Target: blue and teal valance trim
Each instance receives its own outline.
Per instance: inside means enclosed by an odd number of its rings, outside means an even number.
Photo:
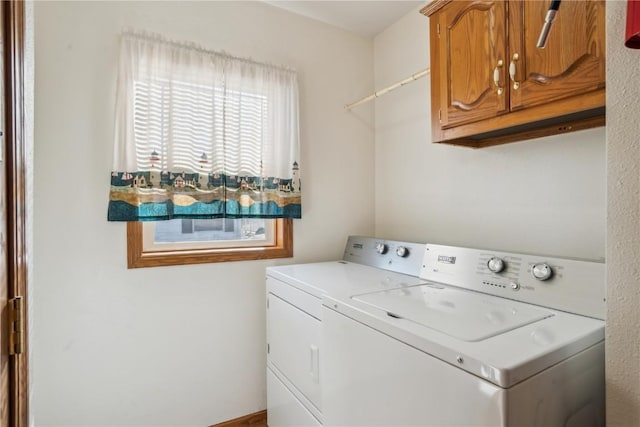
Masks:
[[[300,181],[294,169],[293,178],[242,176],[211,173],[198,173],[147,171],[127,172],[114,171],[111,175],[111,186],[108,211],[108,221],[154,221],[181,218],[207,219],[214,218],[301,218],[301,204]]]

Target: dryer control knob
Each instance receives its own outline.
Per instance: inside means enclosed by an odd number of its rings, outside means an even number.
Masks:
[[[545,263],[539,263],[533,265],[531,270],[533,277],[541,281],[545,281],[552,277],[553,271],[549,265]]]
[[[497,257],[491,257],[487,263],[487,266],[490,271],[495,273],[499,273],[503,271],[505,267],[505,263],[504,262],[501,258]]]
[[[378,243],[375,248],[377,253],[381,254],[385,254],[387,252],[388,248],[388,247],[386,244],[382,243]]]
[[[403,246],[398,246],[396,250],[396,255],[400,257],[404,257],[408,256],[409,252],[408,248],[407,248]]]

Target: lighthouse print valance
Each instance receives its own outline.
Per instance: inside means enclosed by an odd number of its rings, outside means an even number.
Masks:
[[[294,71],[162,39],[156,36],[129,33],[122,36],[117,92],[115,142],[108,217],[109,221],[152,221],[179,218],[301,218],[301,181],[300,176],[297,75]]]

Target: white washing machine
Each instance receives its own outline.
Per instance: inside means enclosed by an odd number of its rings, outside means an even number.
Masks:
[[[343,259],[339,261],[272,267],[267,268],[267,399],[268,423],[269,427],[290,426],[321,426],[324,419],[322,389],[324,371],[320,368],[325,352],[321,341],[323,324],[322,297],[326,295],[354,294],[393,289],[403,289],[425,282],[417,277],[421,269],[426,245],[353,236],[348,239]]]
[[[320,361],[324,421],[327,426],[554,426],[578,427],[604,426],[604,340],[605,284],[603,263],[433,245],[428,244],[420,276],[428,283],[397,289],[335,294],[323,298],[322,321],[323,357]]]

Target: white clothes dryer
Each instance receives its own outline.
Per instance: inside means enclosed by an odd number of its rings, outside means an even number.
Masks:
[[[324,419],[322,389],[324,371],[319,366],[325,354],[322,339],[323,315],[322,308],[322,297],[326,295],[355,294],[378,291],[407,288],[425,282],[417,277],[421,269],[426,246],[422,244],[352,236],[348,240],[342,260],[337,261],[290,265],[267,268],[267,405],[268,423],[269,427],[292,426],[321,426]]]

